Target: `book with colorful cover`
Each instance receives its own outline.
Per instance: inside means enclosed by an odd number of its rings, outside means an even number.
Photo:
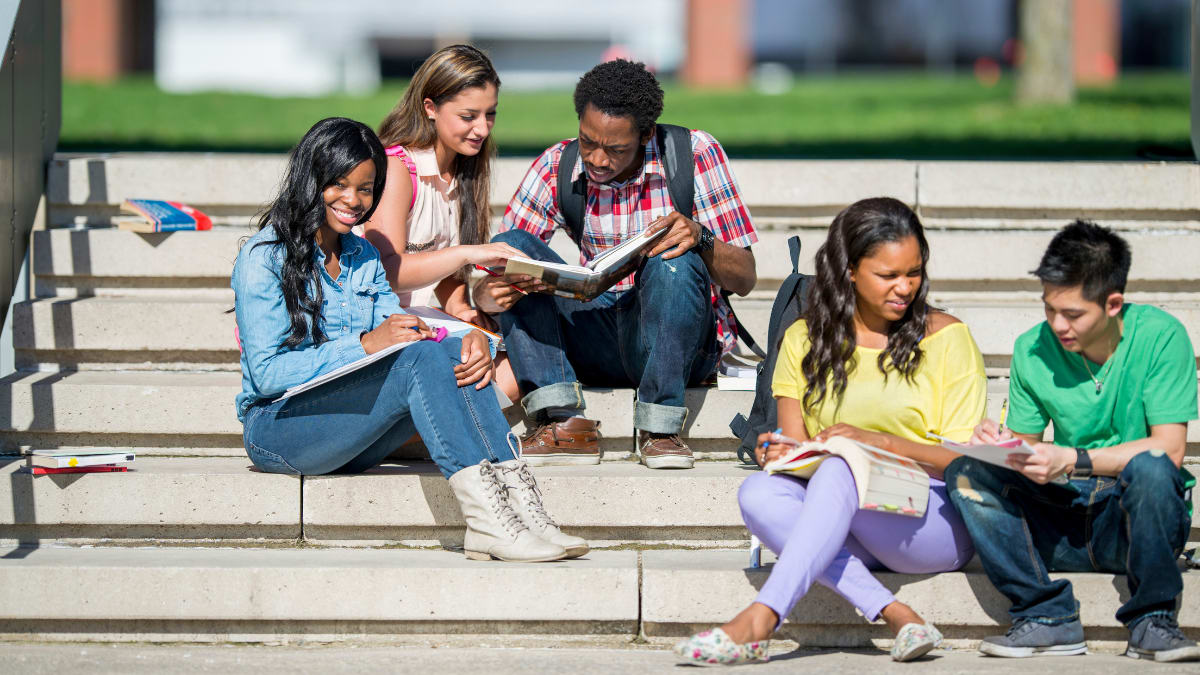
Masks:
[[[119,228],[136,232],[151,233],[192,230],[209,230],[213,227],[210,217],[197,209],[178,202],[161,200],[139,199],[127,199],[122,203],[121,212],[131,214],[131,217],[119,217],[114,220]]]
[[[920,518],[924,516],[928,505],[929,477],[916,461],[845,437],[832,437],[823,442],[813,441],[799,442],[777,433],[776,442],[795,444],[795,448],[763,467],[769,473],[784,473],[802,478],[810,478],[825,459],[834,456],[842,457],[850,468],[855,480],[859,498],[859,508]]]
[[[84,466],[53,468],[37,466],[31,466],[21,467],[21,470],[34,475],[53,475],[64,474],[89,473],[127,472],[129,467],[114,465],[100,465],[96,466]]]
[[[135,454],[127,452],[116,452],[111,450],[78,451],[44,450],[32,450],[29,456],[27,465],[31,467],[66,468],[120,464],[134,461]]]

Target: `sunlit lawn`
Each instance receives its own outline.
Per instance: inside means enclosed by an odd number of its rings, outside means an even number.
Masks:
[[[664,120],[711,131],[734,156],[798,157],[1124,159],[1150,158],[1189,159],[1189,82],[1186,74],[1127,74],[1114,87],[1081,90],[1074,105],[1021,107],[1013,104],[1011,78],[987,88],[970,76],[942,76],[908,73],[799,78],[791,90],[778,96],[754,92],[704,92],[668,85]],[[317,118],[338,115],[355,118],[375,127],[402,93],[405,81],[389,81],[379,92],[366,96],[332,96],[312,99],[267,97],[230,93],[170,94],[157,89],[150,78],[132,78],[113,85],[64,84],[61,150],[163,150],[286,151]],[[575,135],[576,122],[569,91],[523,92],[503,90],[495,132],[502,155],[533,155],[552,142]]]

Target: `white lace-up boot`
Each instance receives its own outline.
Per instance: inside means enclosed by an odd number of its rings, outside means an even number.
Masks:
[[[508,497],[508,490],[491,463],[485,460],[476,465],[465,468],[450,476],[449,481],[467,525],[464,541],[464,554],[472,560],[489,560],[493,558],[516,562],[534,562],[559,560],[567,556],[564,547],[545,540],[529,529],[514,509]]]
[[[540,491],[535,478],[523,459],[513,459],[493,465],[500,477],[507,487],[510,502],[527,527],[544,540],[557,544],[565,549],[567,558],[575,558],[586,554],[590,549],[588,542],[582,538],[563,533],[546,511],[542,502]]]

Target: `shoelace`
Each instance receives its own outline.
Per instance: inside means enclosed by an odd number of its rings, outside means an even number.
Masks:
[[[545,510],[541,497],[540,490],[531,472],[526,465],[522,464],[516,471],[523,486],[520,497],[530,510],[534,519],[540,527],[558,527]]]
[[[1013,638],[1015,639],[1028,632],[1035,629],[1038,625],[1037,623],[1029,620],[1022,620],[1011,626],[1007,632],[1005,637]]]
[[[507,488],[491,466],[486,464],[481,464],[481,471],[492,509],[504,528],[515,537],[528,528],[513,508],[508,499]]]
[[[1148,619],[1150,623],[1147,629],[1155,631],[1167,639],[1168,644],[1176,643],[1186,639],[1182,632],[1175,621],[1167,617],[1161,616],[1156,616]]]

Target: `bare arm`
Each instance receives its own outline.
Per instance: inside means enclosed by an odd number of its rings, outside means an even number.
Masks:
[[[713,281],[722,288],[744,296],[752,290],[757,280],[754,255],[749,249],[729,244],[719,239],[715,239],[713,249],[701,254]],[[656,220],[650,227],[659,229],[670,228],[669,232],[661,238],[647,254],[651,257],[662,254],[664,259],[671,259],[682,255],[693,248],[700,241],[701,225],[677,212],[673,212]]]
[[[1046,483],[1063,474],[1074,470],[1077,457],[1076,449],[1042,442],[1043,434],[1017,434],[1006,431],[999,434],[997,424],[989,419],[982,422],[977,429],[972,442],[992,442],[1014,437],[1023,439],[1037,450],[1036,454],[1029,456],[1012,455],[1008,462],[1010,466],[1035,482]],[[1178,468],[1186,451],[1187,423],[1182,423],[1151,425],[1149,437],[1108,447],[1093,449],[1087,452],[1093,464],[1093,475],[1117,476],[1134,456],[1149,450],[1162,450]]]
[[[928,473],[941,478],[947,465],[960,455],[939,445],[929,445],[916,442],[883,432],[868,431],[848,424],[836,424],[822,431],[815,436],[816,440],[822,440],[835,436],[845,437],[912,459],[925,465]]]
[[[409,171],[401,159],[389,156],[385,190],[371,219],[364,224],[365,236],[380,252],[381,260],[392,288],[398,292],[425,287],[452,275],[463,266],[470,264],[492,265],[501,264],[509,258],[522,255],[519,251],[505,244],[486,244],[470,246],[453,246],[438,250],[413,253],[404,253],[408,243],[408,220],[412,196],[412,184]]]

